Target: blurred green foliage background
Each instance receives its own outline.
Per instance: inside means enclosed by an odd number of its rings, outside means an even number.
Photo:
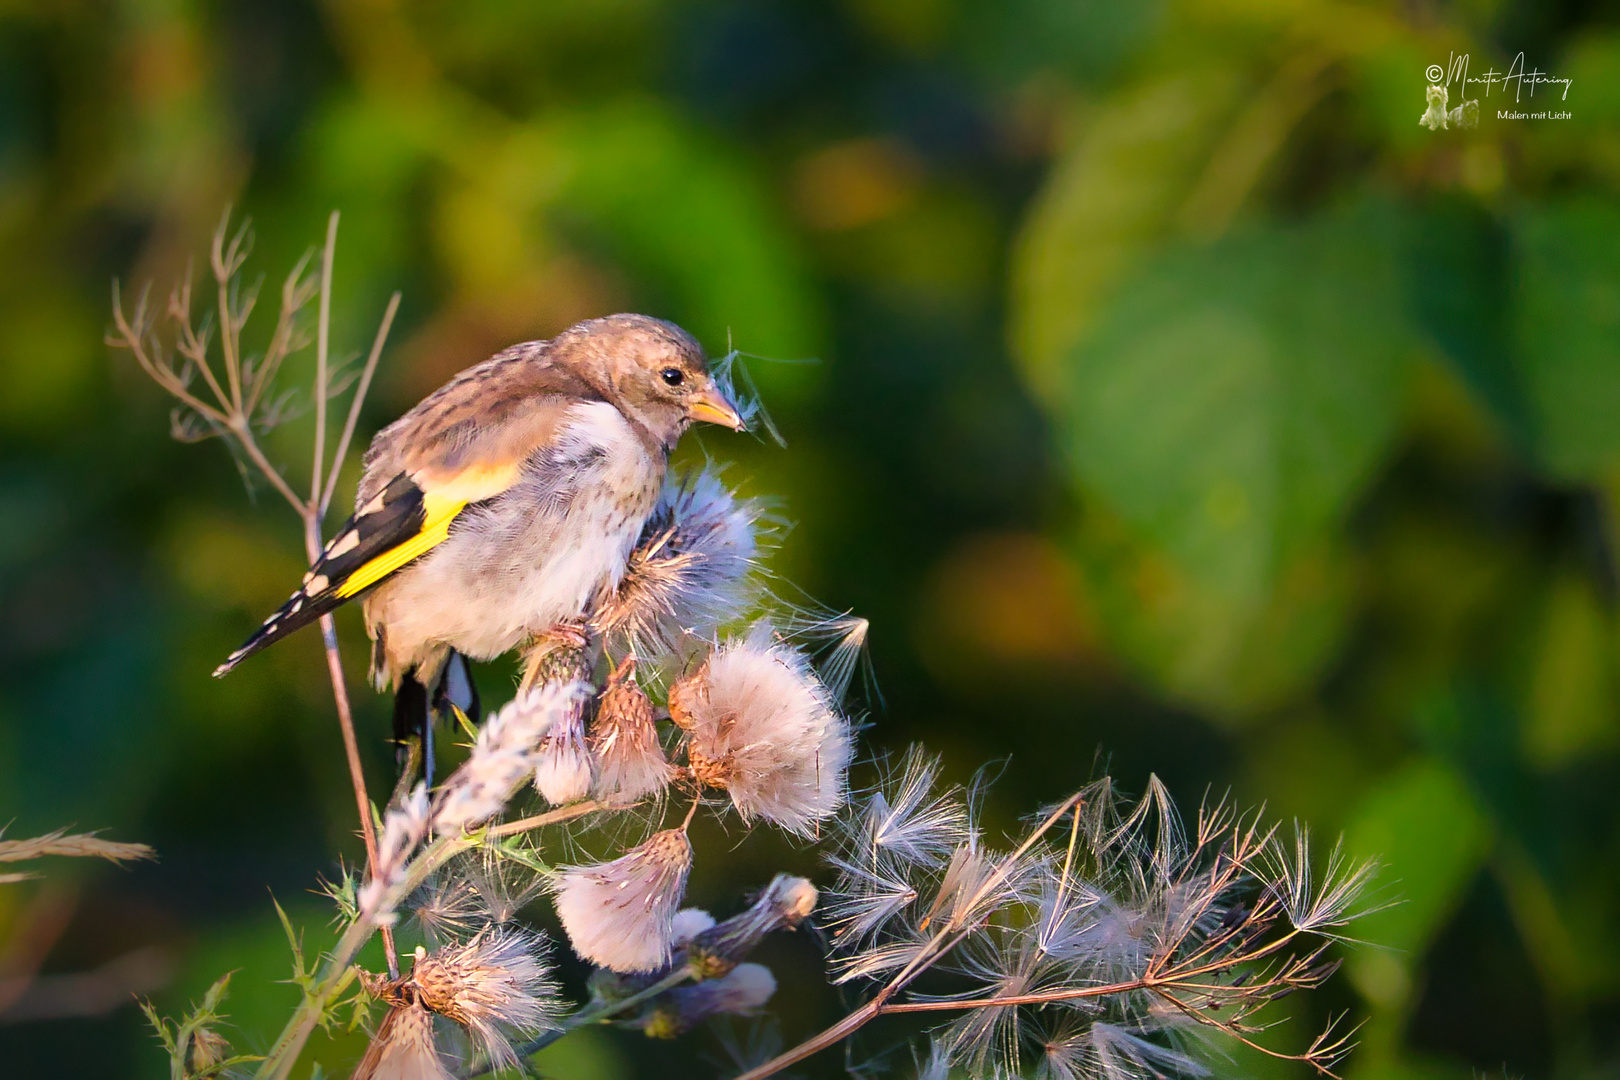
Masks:
[[[294,1000],[271,892],[320,938],[328,914],[309,889],[359,851],[338,737],[314,635],[291,640],[218,683],[208,670],[282,599],[303,568],[295,523],[268,491],[250,501],[226,453],[169,442],[165,400],[103,342],[111,278],[167,289],[232,203],[257,225],[255,263],[272,287],[340,209],[335,312],[339,350],[362,350],[392,289],[406,296],[362,436],[488,352],[601,313],[636,309],[681,321],[716,351],[744,349],[788,447],[706,433],[700,442],[746,490],[777,495],[793,527],[772,565],[813,596],[872,618],[871,658],[884,695],[866,738],[875,750],[925,739],[960,779],[992,760],[1002,774],[986,811],[1001,824],[1107,767],[1134,790],[1156,770],[1187,803],[1224,788],[1384,860],[1394,906],[1371,919],[1340,980],[1279,1032],[1284,1043],[1339,1008],[1366,1022],[1352,1077],[1620,1076],[1620,643],[1615,528],[1620,486],[1620,8],[1600,0],[433,0],[59,0],[0,5],[0,813],[15,837],[70,823],[157,845],[162,861],[132,870],[55,866],[46,880],[0,890],[0,1071],[9,1076],[160,1077],[165,1065],[127,994],[138,989],[172,1013],[230,968],[239,1047],[264,1046]],[[1475,74],[1526,62],[1571,82],[1516,107],[1571,112],[1564,120],[1497,120],[1513,91],[1493,88],[1476,131],[1421,128],[1426,67],[1466,52]],[[667,1048],[599,1031],[565,1043],[547,1067],[566,1080],[713,1075],[706,1035]],[[703,837],[693,895],[725,913],[779,865],[815,865],[777,840]],[[797,1039],[838,1015],[805,936],[778,945],[783,1037]],[[391,779],[384,702],[360,692],[374,791]],[[294,473],[305,468],[306,427],[290,424],[269,445]],[[1290,1068],[1234,1052],[1220,1072],[1285,1077]],[[339,620],[356,689],[364,635],[349,613]],[[505,671],[490,670],[485,697],[504,699]]]

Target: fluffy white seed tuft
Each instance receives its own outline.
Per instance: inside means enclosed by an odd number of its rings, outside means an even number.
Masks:
[[[547,801],[557,807],[585,799],[590,793],[593,781],[593,758],[586,741],[582,709],[577,706],[564,714],[548,731],[534,759],[534,786]]]
[[[738,498],[721,483],[717,469],[707,468],[667,483],[630,560],[618,590],[599,609],[592,622],[615,645],[644,656],[672,652],[684,637],[708,638],[722,624],[750,606],[758,587],[753,580],[758,547],[757,530],[764,509],[758,502]]]
[[[688,758],[697,780],[726,790],[745,822],[761,817],[803,836],[843,803],[847,770],[852,752],[850,731],[802,652],[774,640],[768,626],[760,626],[744,641],[730,641],[715,650],[701,668],[671,690],[670,707],[674,720],[688,730]]]
[[[651,972],[668,964],[674,937],[674,917],[683,893],[693,854],[683,829],[661,831],[617,859],[602,864],[562,868],[555,883],[556,909],[576,953],[586,960],[617,972]]]
[[[677,912],[672,920],[671,943],[674,947],[683,946],[699,935],[715,926],[717,922],[709,912],[698,908],[685,908]]]

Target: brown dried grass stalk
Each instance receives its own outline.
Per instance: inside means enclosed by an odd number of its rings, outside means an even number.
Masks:
[[[154,850],[146,844],[118,842],[100,839],[93,833],[69,834],[65,827],[37,837],[17,840],[0,840],[0,862],[15,862],[50,856],[85,857],[100,858],[120,864],[126,861],[156,858]],[[14,879],[31,876],[25,873]]]
[[[171,414],[171,434],[185,442],[220,437],[284,498],[301,520],[307,559],[313,564],[323,548],[321,526],[358,421],[359,414],[400,301],[395,291],[383,315],[358,382],[329,469],[325,463],[327,401],[336,394],[329,359],[331,284],[339,214],[331,213],[317,273],[307,272],[313,252],[305,255],[284,280],[276,323],[263,356],[254,359],[244,352],[241,334],[257,302],[257,287],[243,287],[241,273],[252,247],[252,231],[246,222],[232,234],[228,209],[213,235],[209,266],[214,286],[213,313],[194,323],[191,276],[173,287],[160,319],[144,289],[131,312],[126,314],[117,282],[112,289],[114,332],[107,336],[108,345],[128,350],[142,370],[178,403]],[[312,393],[315,411],[311,479],[308,497],[300,495],[265,455],[256,436],[288,419],[289,394],[277,394],[276,377],[288,356],[310,344],[299,325],[300,314],[317,295],[316,372]],[[328,669],[369,868],[376,864],[376,838],[333,621],[328,614],[320,622]],[[397,975],[397,961],[391,932],[383,931],[390,972]],[[219,357],[211,356],[216,335]]]

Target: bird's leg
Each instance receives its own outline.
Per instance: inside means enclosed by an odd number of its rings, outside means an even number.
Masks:
[[[590,674],[589,652],[591,637],[582,621],[559,622],[533,640],[526,654],[525,672],[520,685],[520,693],[553,682],[566,682],[588,679]]]
[[[428,709],[422,729],[421,738],[424,782],[428,791],[432,791],[434,784],[434,732],[436,713],[434,709]]]
[[[395,694],[393,721],[393,734],[396,747],[397,763],[402,775],[407,771],[407,764],[414,757],[420,760],[424,768],[431,769],[423,734],[431,723],[432,703],[427,686],[422,680],[424,672],[410,671],[400,676]]]

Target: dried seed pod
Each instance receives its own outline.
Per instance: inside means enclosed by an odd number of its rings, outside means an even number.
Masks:
[[[768,934],[780,929],[796,928],[814,911],[820,894],[806,878],[779,873],[748,909],[693,935],[687,944],[687,962],[694,977],[700,980],[721,977],[730,971]]]
[[[533,685],[543,685],[554,682],[568,682],[588,679],[589,668],[586,650],[582,647],[564,645],[549,648],[535,657],[531,671]]]
[[[700,707],[699,701],[703,694],[709,664],[705,661],[697,670],[672,684],[668,693],[668,705],[671,721],[683,730],[690,732],[695,726],[694,710]]]
[[[554,682],[589,681],[591,670],[592,639],[584,627],[570,624],[558,624],[534,640],[527,648],[525,673],[521,684],[522,690]]]
[[[635,680],[633,661],[627,660],[616,672],[602,696],[589,738],[598,766],[595,795],[604,802],[619,804],[633,802],[662,790],[670,780],[671,770],[659,740],[652,704]]]
[[[198,1028],[192,1033],[190,1053],[190,1066],[193,1073],[200,1075],[208,1075],[217,1066],[231,1056],[231,1048],[227,1039],[211,1028],[204,1026]]]
[[[727,788],[732,772],[732,754],[727,754],[719,758],[709,758],[693,744],[687,747],[688,761],[694,778],[704,785],[722,789]]]

